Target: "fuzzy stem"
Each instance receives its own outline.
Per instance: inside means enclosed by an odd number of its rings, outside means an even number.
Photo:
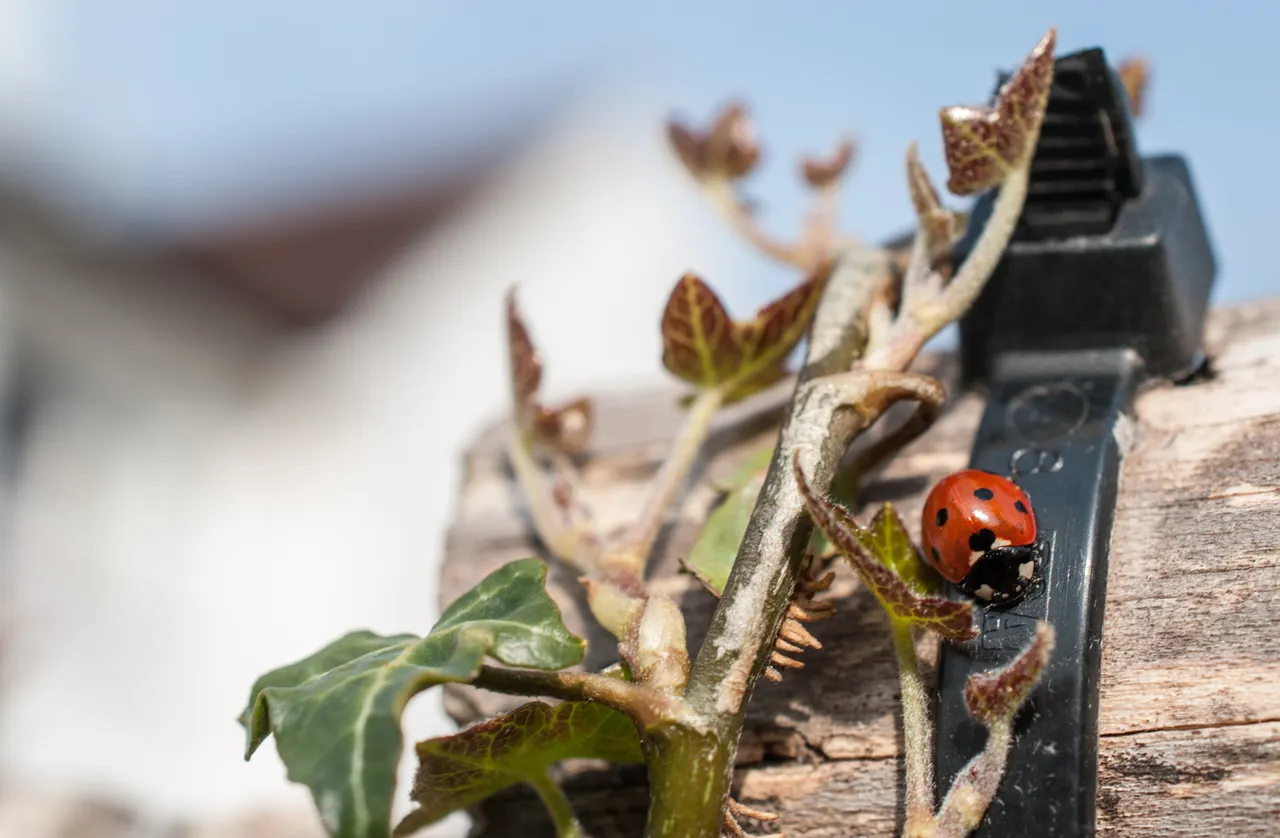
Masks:
[[[666,458],[654,479],[648,496],[639,514],[618,543],[606,551],[599,561],[600,571],[607,576],[619,575],[643,579],[646,565],[670,507],[687,483],[689,474],[706,439],[715,415],[724,402],[724,393],[719,387],[699,390],[690,408],[684,424],[672,445]]]
[[[594,700],[630,716],[643,729],[665,722],[677,721],[688,717],[688,711],[680,700],[645,686],[602,674],[565,671],[551,672],[484,666],[473,682],[475,686],[498,693],[532,696],[542,696],[572,701]]]
[[[701,180],[701,185],[713,208],[735,231],[764,254],[780,262],[802,268],[806,268],[804,256],[797,248],[778,240],[762,230],[738,194],[733,180],[722,177],[713,177]]]
[[[558,838],[584,838],[584,834],[570,803],[563,790],[550,775],[549,771],[528,779],[529,784],[535,789],[554,822]]]
[[[893,638],[898,660],[902,696],[905,757],[906,800],[905,833],[906,838],[928,835],[933,823],[933,796],[934,782],[932,758],[932,724],[929,716],[927,691],[922,679],[915,650],[911,621],[891,618]]]
[[[1012,740],[1012,719],[1003,719],[989,725],[987,742],[984,748],[960,773],[944,800],[936,822],[937,826],[936,838],[964,838],[977,828],[995,796],[1003,777]]]
[[[869,352],[863,363],[868,369],[903,369],[920,351],[928,340],[949,323],[960,317],[974,301],[999,262],[1016,228],[1026,198],[1029,178],[1029,167],[1024,165],[1010,172],[998,191],[992,210],[975,245],[954,277],[939,296],[932,299],[915,298],[910,308],[904,306],[889,339]],[[913,259],[927,257],[927,249],[913,250]],[[918,269],[914,265],[908,268],[908,274]]]
[[[1002,257],[1019,221],[1027,194],[1030,174],[1030,158],[1023,165],[1011,170],[999,188],[990,216],[986,221],[975,245],[944,292],[941,300],[936,307],[925,305],[921,321],[935,332],[963,314],[976,298]]]
[[[508,446],[509,458],[527,501],[534,528],[548,549],[554,556],[581,571],[588,572],[593,568],[600,547],[595,535],[573,518],[571,514],[561,508],[541,466],[537,461],[522,431],[516,429]]]
[[[916,310],[920,303],[930,292],[930,278],[937,276],[930,268],[929,237],[924,229],[920,229],[913,240],[909,253],[909,259],[903,275],[900,311],[907,312]]]
[[[832,183],[815,189],[810,208],[806,214],[797,255],[808,270],[824,263],[834,251],[840,238],[837,228],[841,195],[843,191],[842,182],[838,179]],[[848,248],[861,243],[856,237],[850,236],[839,243]]]

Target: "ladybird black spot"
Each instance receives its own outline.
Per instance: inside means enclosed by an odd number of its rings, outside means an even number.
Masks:
[[[1023,514],[1027,514],[1028,510],[1021,500],[1015,501],[1015,509],[1019,512]]]
[[[942,508],[937,511],[935,518],[936,526],[941,527],[945,525],[948,519],[948,512],[946,508]]]
[[[994,492],[990,489],[985,487],[977,489],[973,492],[974,496],[980,500],[987,501],[994,499]]]
[[[934,562],[940,565],[942,560],[939,552],[936,547],[932,547],[931,552]]]
[[[990,529],[984,528],[970,536],[969,541],[970,549],[976,552],[985,552],[992,548],[996,537],[994,532]]]

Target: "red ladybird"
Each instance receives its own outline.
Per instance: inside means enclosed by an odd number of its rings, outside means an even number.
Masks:
[[[932,489],[925,503],[922,519],[922,540],[926,557],[939,573],[969,595],[990,602],[1008,603],[1022,596],[1036,577],[1036,522],[1029,498],[1023,490],[1006,478],[987,471],[969,469],[946,476]]]

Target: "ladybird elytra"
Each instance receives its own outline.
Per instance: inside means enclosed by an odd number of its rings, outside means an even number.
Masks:
[[[967,593],[987,602],[1008,603],[1021,597],[1037,576],[1037,525],[1031,501],[1024,490],[1007,478],[984,470],[968,469],[947,476],[936,484],[927,497],[921,520],[922,542],[926,558],[941,575]]]

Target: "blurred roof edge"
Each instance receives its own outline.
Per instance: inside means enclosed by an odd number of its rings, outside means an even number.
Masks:
[[[544,88],[544,94],[497,115],[481,129],[436,132],[425,139],[418,128],[382,131],[371,143],[382,157],[371,165],[354,165],[343,171],[320,171],[293,181],[284,195],[249,176],[240,178],[230,199],[224,194],[215,211],[206,207],[173,219],[160,218],[156,207],[124,209],[67,199],[76,192],[69,184],[9,176],[0,185],[0,225],[23,228],[16,241],[32,238],[89,259],[173,258],[244,294],[285,322],[301,325],[319,324],[339,313],[380,273],[380,269],[435,224],[449,217],[471,200],[495,174],[547,134],[582,97],[582,85],[563,82]]]

